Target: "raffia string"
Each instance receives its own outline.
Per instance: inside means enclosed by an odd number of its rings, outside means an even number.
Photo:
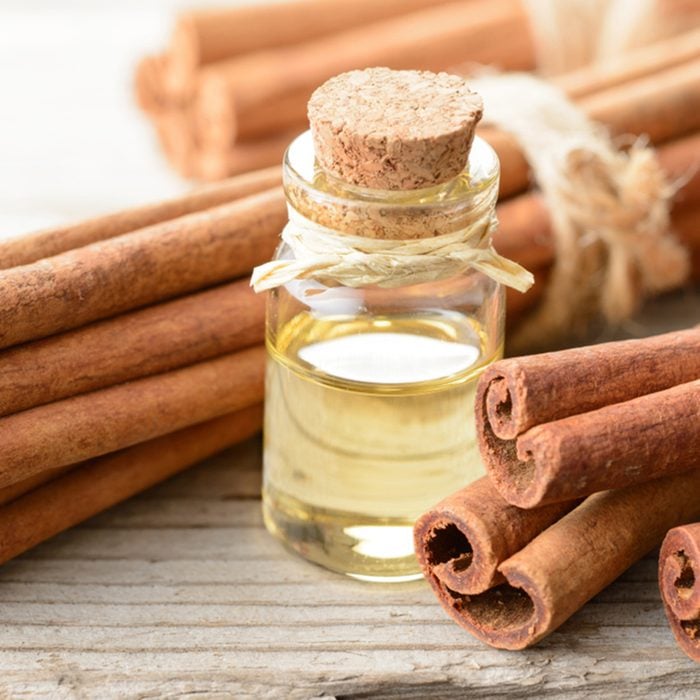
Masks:
[[[700,25],[700,4],[692,0],[538,0],[523,0],[524,7],[528,13],[536,47],[538,71],[543,75],[551,76],[579,68],[585,65],[617,56],[634,47],[639,47]]]
[[[525,292],[534,282],[532,274],[517,264],[498,254],[491,245],[491,237],[497,223],[492,213],[487,212],[464,229],[428,238],[404,240],[376,239],[342,233],[315,223],[289,206],[289,221],[282,234],[282,240],[289,245],[294,257],[270,262],[254,268],[251,283],[256,292],[272,289],[297,279],[311,278],[335,282],[352,287],[375,285],[387,288],[432,281],[449,277],[471,269],[478,270],[498,282]]]
[[[513,134],[519,142],[532,169],[550,214],[556,257],[543,303],[512,340],[514,349],[535,348],[565,333],[573,331],[599,309],[610,322],[617,322],[631,315],[645,295],[677,287],[689,274],[688,253],[670,233],[670,204],[674,189],[666,179],[652,149],[637,141],[626,151],[618,150],[603,127],[592,122],[557,89],[544,81],[525,74],[484,75],[473,82],[473,88],[484,97],[486,121]]]

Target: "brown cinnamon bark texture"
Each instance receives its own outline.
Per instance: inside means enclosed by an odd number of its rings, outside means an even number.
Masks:
[[[575,102],[590,118],[606,126],[613,134],[622,136],[643,135],[656,144],[698,132],[700,128],[700,58],[668,68],[601,91],[593,84],[589,85],[590,92]],[[488,126],[478,132],[496,150],[502,165],[500,192],[502,198],[523,191],[528,187],[530,178],[529,167],[516,139],[508,134]]]
[[[109,453],[261,402],[263,397],[265,347],[258,346],[180,369],[55,402],[0,419],[0,441],[3,446],[3,458],[0,467],[0,488],[28,478],[38,473]]]
[[[700,29],[693,29],[663,40],[623,52],[619,55],[593,63],[555,78],[554,82],[572,98],[577,98],[614,87],[679,65],[700,58]]]
[[[534,426],[621,402],[688,382],[700,377],[700,326],[690,329],[639,339],[619,341],[498,361],[486,370],[479,383],[478,403],[485,404],[485,418],[494,434],[502,440],[513,439]]]
[[[264,336],[264,295],[255,294],[245,279],[234,283],[89,325],[79,329],[15,347],[0,354],[0,417],[76,395],[199,362],[260,343]]]
[[[700,461],[700,384],[700,340],[700,327],[640,340],[624,341],[500,361],[486,369],[477,386],[476,407],[477,434],[482,457],[496,488],[507,501],[522,508],[535,507],[694,468]]]
[[[286,48],[255,53],[214,64],[202,71],[198,102],[198,117],[202,122],[200,130],[206,146],[226,149],[238,138],[251,138],[296,126],[304,119],[307,101],[313,90],[331,77],[348,70],[376,66],[403,69],[443,70],[467,60],[487,64],[496,64],[503,69],[529,69],[534,67],[534,50],[531,36],[527,30],[527,19],[521,0],[468,0],[448,4],[339,33]],[[275,109],[279,100],[298,94],[295,108]],[[260,119],[261,112],[271,118]],[[494,42],[494,34],[501,38]]]
[[[175,93],[190,90],[196,79],[196,71],[203,66],[242,54],[306,41],[324,35],[454,0],[341,0],[297,0],[292,2],[278,2],[203,10],[191,10],[181,15],[175,26],[168,54],[167,78],[169,88]]]
[[[673,528],[666,536],[662,545],[659,558],[659,585],[666,614],[673,633],[681,649],[693,660],[700,663],[700,523]]]
[[[275,167],[246,174],[221,182],[200,187],[180,197],[121,211],[81,222],[48,229],[0,242],[0,270],[7,268],[24,265],[68,251],[190,214],[231,202],[235,200],[279,186],[281,182],[281,168]]]
[[[497,569],[501,563],[521,549],[537,535],[558,520],[575,506],[577,502],[563,503],[527,510],[510,505],[500,496],[487,477],[483,477],[465,488],[444,499],[418,519],[414,527],[415,552],[424,575],[439,597],[444,588],[463,594],[477,594],[505,581]]]
[[[189,428],[78,465],[70,471],[0,508],[0,562],[4,562],[60,532],[69,528],[123,500],[228,447],[249,438],[260,430],[262,419],[262,406],[258,404]]]
[[[252,267],[269,259],[278,243],[280,231],[288,219],[282,191],[274,189],[200,212],[190,214],[23,266],[0,271],[0,348],[84,325],[93,321],[232,279],[248,272]]]
[[[273,166],[282,162],[286,149],[302,129],[297,132],[285,132],[258,139],[238,142],[227,151],[223,152],[218,150],[210,151],[199,149],[193,154],[192,172],[194,177],[201,180],[210,181],[219,180],[223,177],[232,176],[238,176],[249,171]]]
[[[543,532],[522,549],[501,564],[498,569],[507,581],[475,596],[460,594],[439,583],[435,586],[439,601],[453,619],[483,642],[501,649],[522,649],[532,645],[556,629],[588,601],[661,541],[668,529],[700,518],[700,469],[687,473],[625,488],[595,494]]]

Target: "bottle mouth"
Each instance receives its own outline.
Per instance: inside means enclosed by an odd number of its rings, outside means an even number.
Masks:
[[[425,238],[460,229],[465,223],[494,206],[498,193],[500,167],[497,155],[491,146],[478,136],[474,138],[468,162],[461,174],[452,180],[429,188],[410,190],[383,190],[364,188],[343,181],[320,168],[315,158],[311,132],[307,131],[295,138],[286,151],[283,164],[284,186],[289,204],[303,215],[327,227],[353,234],[376,238],[395,237],[397,228],[401,229],[403,238]]]

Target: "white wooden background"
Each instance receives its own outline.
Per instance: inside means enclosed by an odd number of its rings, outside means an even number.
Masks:
[[[259,509],[259,453],[255,440],[103,514],[0,568],[0,698],[244,697],[340,698],[511,697],[700,698],[700,670],[675,649],[658,600],[653,557],[641,562],[536,649],[521,653],[498,652],[481,645],[448,621],[425,586],[419,583],[383,587],[344,579],[292,558],[262,530]],[[174,8],[192,3],[167,0],[0,0],[0,237],[176,193],[187,185],[169,172],[131,98],[131,71],[138,56],[163,44]],[[700,321],[698,294],[684,291],[651,305],[620,334],[640,335]]]

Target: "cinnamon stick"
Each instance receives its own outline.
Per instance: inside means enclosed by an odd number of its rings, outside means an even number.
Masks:
[[[3,446],[3,459],[0,468],[0,488],[33,476],[48,469],[54,469],[130,446],[230,412],[262,402],[265,351],[261,345],[251,348],[176,370],[74,397],[21,412],[0,419],[0,441]]]
[[[502,393],[503,383],[492,383],[481,410],[477,409],[477,421],[481,453],[495,486],[507,501],[525,509],[585,496],[609,488],[618,488],[697,468],[700,456],[700,379],[667,389],[532,427],[512,440],[499,439],[489,427],[481,427],[482,420],[490,426],[498,421],[498,415],[507,394]],[[590,381],[605,395],[604,385],[597,383],[605,379],[593,371]],[[549,401],[556,401],[557,383],[551,383]],[[554,365],[551,372],[558,375],[559,383],[567,381]],[[634,379],[630,379],[637,390],[646,391]]]
[[[285,132],[281,134],[258,139],[238,142],[226,152],[215,151],[200,149],[193,154],[192,172],[197,179],[208,181],[219,180],[223,177],[228,177],[245,173],[249,171],[280,164],[283,159],[286,150],[297,134]]]
[[[292,2],[280,2],[201,10],[191,10],[180,15],[176,23],[168,53],[167,82],[170,91],[176,94],[189,91],[195,82],[197,70],[204,66],[238,55],[270,48],[295,44],[331,33],[444,3],[451,0],[342,0],[296,0]]]
[[[144,56],[136,66],[134,76],[134,89],[137,105],[148,114],[155,114],[166,108],[173,106],[175,102],[180,103],[167,89],[164,83],[164,77],[167,59],[164,53]]]
[[[677,643],[684,652],[693,660],[700,663],[700,523],[673,528],[666,536],[661,547],[659,559],[659,585],[666,615]]]
[[[35,546],[41,542],[142,491],[225,448],[249,438],[260,430],[262,419],[262,406],[258,404],[84,463],[0,508],[0,562],[4,562]]]
[[[602,91],[595,91],[578,100],[577,105],[594,120],[603,123],[614,135],[644,135],[653,143],[660,143],[700,131],[700,58],[689,62],[668,68]],[[489,142],[496,151],[502,164],[500,191],[502,197],[513,195],[527,188],[530,178],[528,165],[516,139],[508,134],[488,127],[477,130],[479,135]]]
[[[700,457],[700,426],[697,420],[700,402],[700,327],[638,340],[622,341],[498,361],[484,372],[477,387],[476,406],[477,434],[482,457],[497,489],[508,502],[525,508],[559,500],[566,500],[693,467]]]
[[[607,126],[614,134],[642,134],[648,137],[653,144],[700,130],[700,58],[667,69],[582,98],[578,104],[587,113]]]
[[[579,98],[600,91],[617,87],[626,83],[700,58],[700,29],[693,29],[677,34],[673,37],[625,51],[619,55],[596,62],[554,78],[554,82],[572,98]]]
[[[283,130],[296,126],[305,113],[307,100],[313,90],[330,77],[351,69],[380,65],[396,69],[420,67],[429,70],[440,70],[467,60],[487,64],[495,63],[504,69],[528,69],[534,67],[534,50],[531,36],[527,30],[527,16],[520,0],[462,0],[342,32],[294,46],[258,52],[212,65],[202,71],[197,106],[201,134],[207,147],[225,150],[239,138],[253,138],[274,130]],[[275,109],[279,99],[297,96],[296,104],[287,104],[286,109]],[[262,128],[258,113],[262,111],[270,117]]]
[[[254,294],[246,279],[224,286],[93,324],[62,334],[18,346],[0,354],[0,417],[61,399],[199,362],[260,343],[264,336],[264,295]]]
[[[0,270],[7,268],[24,265],[68,251],[190,214],[228,203],[281,185],[281,168],[275,167],[250,173],[217,183],[199,187],[179,197],[151,204],[144,205],[76,223],[44,230],[0,242]]]
[[[477,402],[484,410],[485,429],[491,430],[500,440],[512,440],[532,427],[667,389],[700,377],[700,327],[640,339],[620,341],[497,361],[485,371],[479,382]]]
[[[500,564],[521,549],[537,535],[558,520],[575,506],[577,502],[563,503],[527,510],[510,505],[500,496],[487,477],[483,477],[465,488],[447,497],[419,518],[414,525],[415,549],[421,570],[439,597],[445,588],[461,594],[476,594],[481,593],[505,580],[498,570]]]
[[[248,272],[253,266],[269,259],[278,243],[279,234],[288,217],[281,190],[273,189],[226,204],[164,222],[74,250],[28,265],[0,271],[0,348],[84,325],[92,321],[231,279]]]
[[[499,227],[494,236],[494,244],[500,253],[515,260],[527,268],[538,268],[552,263],[554,259],[554,247],[547,208],[539,193],[530,193],[501,202],[497,208]],[[695,242],[692,216],[687,213],[689,207],[696,203],[700,207],[700,136],[700,132],[661,145],[657,151],[658,160],[670,183],[677,184],[680,188],[674,197],[680,209],[673,208],[672,216],[674,227],[683,243],[691,250],[700,247]]]
[[[465,595],[451,590],[437,580],[435,587],[440,603],[455,621],[483,642],[501,649],[522,649],[534,644],[557,628],[588,601],[661,541],[669,528],[700,518],[700,469],[687,473],[625,488],[595,494],[540,534],[521,550],[499,565],[499,571],[507,581],[478,595]],[[461,552],[455,551],[452,556],[459,557]]]

